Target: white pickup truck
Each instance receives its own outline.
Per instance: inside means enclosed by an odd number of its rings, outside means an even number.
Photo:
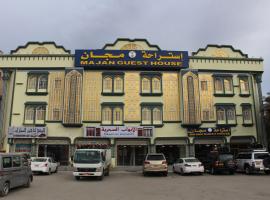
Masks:
[[[98,177],[99,180],[103,180],[103,176],[108,176],[109,174],[111,163],[111,150],[109,149],[77,149],[74,154],[73,165],[74,169],[73,174],[77,181],[78,180],[82,177],[86,177],[93,176]]]

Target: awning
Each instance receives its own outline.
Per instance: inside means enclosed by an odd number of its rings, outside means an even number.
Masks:
[[[194,138],[193,143],[196,144],[225,144],[226,142],[226,138],[224,137],[213,137],[209,138]]]
[[[256,140],[254,136],[232,136],[230,139],[230,143],[233,144],[251,144],[256,142]]]
[[[187,138],[156,138],[155,141],[155,145],[187,145],[189,143],[189,139]]]

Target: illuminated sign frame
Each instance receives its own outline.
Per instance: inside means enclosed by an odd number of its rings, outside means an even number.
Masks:
[[[231,128],[229,127],[223,127],[219,128],[188,128],[187,131],[189,137],[193,137],[214,136],[230,136],[231,134]]]

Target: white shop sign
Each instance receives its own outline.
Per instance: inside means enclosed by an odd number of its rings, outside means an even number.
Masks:
[[[47,127],[9,127],[8,132],[8,138],[47,138]]]
[[[145,127],[137,126],[139,127],[120,126],[100,126],[98,127],[85,127],[84,134],[85,137],[93,137],[98,138],[96,137],[105,138],[149,138],[153,136],[153,127]]]

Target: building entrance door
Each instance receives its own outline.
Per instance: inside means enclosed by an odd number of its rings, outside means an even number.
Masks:
[[[148,151],[148,149],[147,145],[118,145],[117,148],[117,165],[120,166],[135,166],[142,165],[145,157]]]
[[[163,153],[165,156],[168,163],[169,164],[171,165],[172,164],[179,158],[180,158],[180,151],[181,145],[157,145],[156,148],[156,152],[159,153]],[[184,153],[185,155],[185,152]]]

